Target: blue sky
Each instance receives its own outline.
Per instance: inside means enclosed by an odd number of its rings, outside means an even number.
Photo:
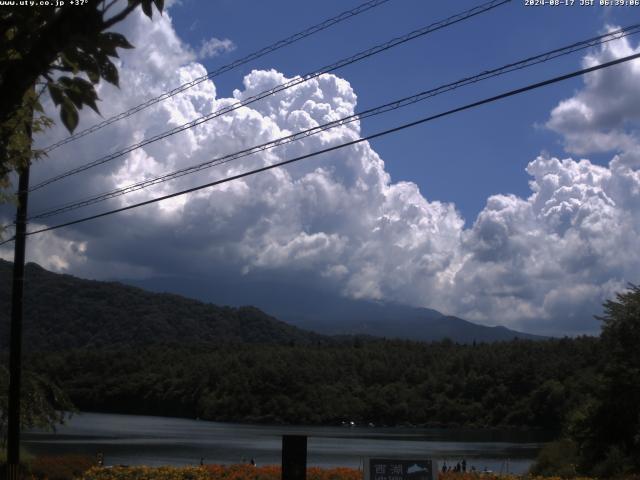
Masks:
[[[88,278],[145,281],[164,279],[199,285],[198,297],[224,304],[219,292],[231,285],[240,292],[255,279],[348,297],[427,307],[487,325],[499,324],[529,332],[554,335],[596,333],[601,304],[631,282],[640,283],[640,252],[636,246],[640,231],[640,60],[497,102],[297,164],[110,217],[30,237],[28,258],[49,269]],[[31,213],[116,189],[224,155],[449,82],[603,33],[610,26],[626,26],[640,20],[640,7],[525,6],[523,0],[512,3],[274,95],[33,193],[30,199]],[[100,84],[100,110],[108,117],[359,4],[355,1],[213,1],[179,0],[151,21],[137,11],[118,27],[137,48],[120,53],[121,89]],[[385,4],[327,30],[193,88],[57,150],[31,170],[33,184],[237,102],[360,51],[480,4],[472,1],[450,2],[391,0]],[[38,223],[32,229],[128,205],[305,154],[570,71],[640,52],[640,38],[629,38],[461,89],[383,116],[357,122],[281,147]],[[44,146],[67,136],[59,124],[35,140]],[[82,111],[79,130],[101,121],[92,111]],[[11,258],[11,249],[0,247],[0,257]]]
[[[575,79],[373,141],[374,148],[386,161],[387,170],[394,180],[416,181],[426,198],[454,202],[467,222],[473,221],[492,193],[529,194],[526,164],[543,151],[562,157],[566,155],[559,137],[543,128],[535,128],[547,120],[550,111],[560,100],[569,96],[582,84],[582,79]],[[640,21],[640,8],[629,7],[571,6],[524,6],[524,0],[517,0],[494,10],[337,71],[338,75],[348,80],[358,96],[358,109],[364,109],[568,44],[600,34],[607,25],[625,26]],[[233,0],[214,1],[184,0],[170,9],[178,34],[196,49],[210,37],[230,39],[237,49],[204,61],[208,69],[212,70],[363,2],[330,0],[321,2]],[[392,0],[387,3],[282,50],[222,76],[216,83],[221,93],[228,94],[241,83],[243,75],[253,68],[274,68],[290,76],[307,73],[394,37],[443,19],[482,3],[471,1],[442,2],[418,0]],[[579,68],[581,55],[577,53],[526,70],[447,94],[389,116],[363,121],[363,133],[371,133],[416,118]],[[607,155],[593,159],[601,163],[609,160]]]

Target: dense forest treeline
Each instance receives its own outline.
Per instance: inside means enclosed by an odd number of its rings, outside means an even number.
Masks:
[[[135,350],[80,350],[31,356],[27,361],[32,368],[61,385],[80,410],[194,417],[210,420],[310,424],[329,424],[350,421],[388,425],[398,424],[537,427],[559,431],[567,412],[576,406],[593,383],[599,355],[596,338],[585,338],[538,341],[520,340],[492,344],[460,345],[447,341],[429,344],[387,340],[365,341],[361,339],[329,345],[260,345],[158,346]]]

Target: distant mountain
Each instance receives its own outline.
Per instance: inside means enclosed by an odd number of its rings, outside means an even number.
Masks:
[[[120,283],[85,280],[68,275],[52,273],[32,263],[26,265],[25,310],[25,348],[31,350],[54,350],[89,347],[131,347],[156,344],[233,343],[313,344],[333,342],[327,335],[361,335],[427,341],[437,341],[447,338],[460,343],[506,341],[514,338],[529,339],[545,338],[510,330],[504,327],[489,327],[475,324],[453,316],[446,316],[434,310],[344,298],[331,292],[280,282],[249,278],[242,284],[202,282],[185,279],[157,279],[138,282],[141,288]],[[12,263],[0,260],[0,349],[8,346]],[[222,307],[212,303],[255,306]],[[199,297],[194,300],[175,293]],[[211,292],[219,296],[211,298]]]
[[[437,341],[448,338],[459,343],[507,341],[516,338],[522,339],[539,340],[546,338],[509,329],[503,326],[494,326],[490,327],[476,324],[454,316],[448,316],[434,310],[393,304],[361,301],[349,305],[349,315],[330,317],[334,320],[326,323],[314,315],[308,315],[295,322],[285,314],[279,316],[284,320],[306,329],[326,334],[356,334],[424,341]]]
[[[122,348],[156,344],[231,343],[313,344],[331,341],[326,337],[286,324],[253,307],[220,307],[168,293],[152,293],[135,287],[113,282],[92,281],[50,272],[30,262],[26,267],[25,285],[24,345],[27,350],[55,350],[86,347],[115,347]],[[8,347],[12,263],[0,260],[0,348]]]
[[[447,338],[460,343],[508,341],[514,338],[540,340],[544,337],[511,330],[502,326],[482,326],[454,316],[447,316],[435,310],[388,303],[350,299],[318,287],[309,287],[287,279],[262,278],[258,276],[246,276],[241,283],[234,283],[227,276],[219,278],[211,277],[207,281],[185,278],[157,278],[132,282],[140,287],[158,292],[169,291],[197,298],[218,304],[237,305],[251,304],[292,325],[327,335],[368,335],[382,337],[408,339],[418,341],[437,341]]]

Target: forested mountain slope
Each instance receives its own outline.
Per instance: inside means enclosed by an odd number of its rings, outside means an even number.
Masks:
[[[100,348],[111,346],[128,347],[156,344],[223,343],[310,343],[328,341],[325,337],[286,324],[253,307],[234,308],[217,306],[171,294],[153,293],[119,283],[92,281],[50,272],[30,262],[26,267],[25,284],[24,344],[27,350],[57,350],[87,347]],[[3,349],[8,346],[12,263],[0,260],[0,337]]]

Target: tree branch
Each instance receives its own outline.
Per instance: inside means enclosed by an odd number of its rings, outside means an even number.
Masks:
[[[131,12],[137,8],[138,4],[129,4],[126,8],[116,15],[105,22],[104,21],[104,26],[103,31],[118,23],[126,18]]]
[[[119,1],[117,0],[112,0],[112,1],[107,4],[107,5],[103,7],[103,13],[105,13],[113,6]],[[103,1],[103,4],[107,2],[105,1],[107,0]]]

